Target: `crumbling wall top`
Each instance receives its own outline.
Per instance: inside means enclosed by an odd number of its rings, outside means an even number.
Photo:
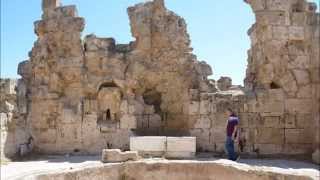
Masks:
[[[54,9],[60,6],[61,4],[60,0],[42,0],[42,9],[43,11],[47,11],[49,9]]]
[[[305,0],[243,0],[251,6],[254,12],[263,11],[273,11],[300,12],[316,12],[317,7],[316,3],[312,2],[308,2]]]
[[[136,39],[136,43],[137,49],[143,50],[158,49],[172,49],[185,52],[190,51],[190,41],[186,26],[187,26],[183,18],[180,17],[174,13],[166,9],[165,5],[163,0],[156,0],[150,2],[138,4],[134,6],[128,8],[128,13],[130,20],[131,30],[132,34]]]

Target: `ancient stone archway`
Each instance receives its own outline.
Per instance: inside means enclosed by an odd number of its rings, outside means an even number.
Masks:
[[[119,120],[119,116],[121,100],[121,92],[119,88],[117,87],[104,87],[99,90],[97,99],[98,107],[98,121],[100,122],[115,121]]]

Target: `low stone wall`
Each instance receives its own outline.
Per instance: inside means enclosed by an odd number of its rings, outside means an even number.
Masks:
[[[141,162],[133,162],[117,164],[108,164],[99,166],[70,170],[63,172],[59,171],[59,172],[36,176],[31,178],[35,178],[39,180],[57,180],[55,179],[64,180],[75,179],[79,180],[96,179],[121,180],[126,179],[132,179],[147,180],[151,179],[156,180],[196,180],[194,179],[201,180],[205,179],[208,180],[228,180],[232,179],[243,180],[271,180],[275,179],[292,180],[306,180],[313,179],[313,177],[302,176],[297,173],[292,174],[286,173],[266,171],[261,168],[254,168],[241,165],[227,164],[223,164],[212,162],[181,161],[180,162],[176,161],[152,162]]]
[[[272,155],[276,154],[295,155],[302,154],[309,158],[319,145],[319,108],[320,96],[319,21],[320,15],[316,10],[316,5],[305,0],[281,0],[244,0],[251,5],[257,21],[248,31],[252,44],[248,54],[248,64],[244,88],[232,86],[231,78],[223,77],[216,82],[207,78],[213,73],[211,67],[204,62],[200,62],[192,52],[186,21],[165,7],[164,0],[155,0],[133,6],[128,8],[132,35],[136,41],[126,44],[117,44],[113,38],[101,38],[89,34],[83,41],[81,33],[85,27],[84,19],[78,16],[76,6],[61,6],[60,0],[43,0],[43,14],[41,20],[35,22],[35,32],[38,37],[30,54],[30,59],[19,64],[18,73],[23,77],[19,81],[16,95],[6,96],[6,92],[14,92],[14,87],[9,84],[3,88],[6,99],[0,103],[6,110],[0,112],[1,122],[15,122],[1,127],[18,127],[14,129],[1,131],[2,147],[7,148],[9,153],[15,153],[18,145],[27,143],[31,136],[26,132],[27,128],[34,139],[34,148],[37,152],[51,154],[79,153],[88,154],[99,154],[102,149],[115,149],[128,150],[130,136],[193,136],[197,138],[197,152],[224,152],[226,116],[225,112],[227,108],[233,108],[240,117],[241,143],[241,152],[253,154]]]

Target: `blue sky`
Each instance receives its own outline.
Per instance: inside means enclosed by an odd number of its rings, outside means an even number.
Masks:
[[[212,78],[217,79],[221,76],[228,76],[232,77],[234,84],[242,84],[245,72],[247,61],[247,51],[250,46],[250,42],[246,32],[254,22],[254,16],[249,6],[241,0],[166,0],[166,4],[167,8],[184,17],[188,25],[188,31],[190,35],[193,49],[199,60],[203,60],[211,65],[214,74]],[[19,62],[28,59],[28,53],[31,49],[36,38],[34,34],[33,22],[40,19],[41,13],[41,0],[1,0],[1,77],[18,77],[17,73],[17,66]],[[93,33],[98,36],[107,37],[114,37],[118,43],[127,43],[132,40],[126,8],[145,0],[62,0],[64,5],[76,4],[80,16],[86,18],[86,26],[83,35]]]

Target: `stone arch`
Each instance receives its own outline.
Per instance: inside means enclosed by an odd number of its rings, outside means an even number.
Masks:
[[[98,118],[97,122],[99,125],[107,123],[115,122],[119,121],[120,106],[123,98],[123,94],[120,87],[113,81],[106,81],[101,83],[100,83],[97,89],[97,94],[96,98],[97,100]]]
[[[124,83],[120,80],[115,79],[111,78],[113,79],[105,79],[98,82],[95,87],[97,93],[98,92],[99,92],[100,89],[106,87],[117,87],[121,89],[125,88],[124,87]]]

